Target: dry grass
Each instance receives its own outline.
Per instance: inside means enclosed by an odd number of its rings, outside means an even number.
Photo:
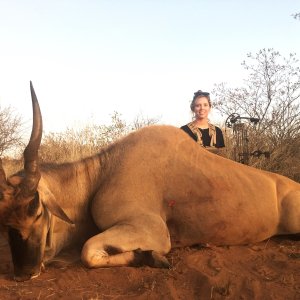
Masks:
[[[287,141],[283,141],[281,145],[280,145],[272,151],[270,159],[265,159],[258,162],[253,166],[255,166],[265,170],[271,171],[288,177],[300,183],[300,138],[291,140]]]
[[[23,163],[21,159],[19,160],[15,159],[3,158],[2,161],[3,167],[5,170],[6,175],[9,176],[15,173],[21,169],[23,168]]]
[[[259,137],[254,134],[248,136],[249,153],[250,153],[256,150],[261,150],[262,152],[269,151],[271,156],[267,158],[263,155],[256,157],[249,155],[249,165],[256,168],[272,172],[286,176],[300,183],[300,136],[286,140],[282,140],[277,144],[272,144],[268,138],[261,136]],[[225,133],[225,138],[226,148],[224,156],[230,159],[235,160],[234,150],[235,151],[234,147],[235,143],[234,139],[230,132]]]

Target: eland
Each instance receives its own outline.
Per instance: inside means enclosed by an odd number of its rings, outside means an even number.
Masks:
[[[2,230],[7,233],[14,269],[15,280],[20,281],[28,280],[39,275],[44,264],[52,259],[62,250],[76,243],[82,243],[81,258],[84,265],[88,268],[148,265],[154,267],[168,267],[169,263],[165,257],[172,247],[180,247],[208,243],[216,245],[243,245],[260,241],[279,234],[296,234],[300,232],[300,184],[283,176],[249,167],[211,153],[198,145],[183,131],[171,126],[150,126],[139,130],[105,147],[97,154],[72,163],[54,164],[39,164],[38,153],[42,136],[42,117],[38,101],[30,82],[33,111],[33,124],[30,140],[24,151],[24,169],[7,178],[0,160],[0,219]]]

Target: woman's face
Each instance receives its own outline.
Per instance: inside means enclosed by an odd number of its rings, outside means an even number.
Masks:
[[[195,101],[194,109],[193,111],[195,114],[196,119],[207,119],[211,108],[210,107],[208,100],[206,97],[198,97]]]

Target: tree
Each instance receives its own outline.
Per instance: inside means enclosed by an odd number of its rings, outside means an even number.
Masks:
[[[300,20],[300,13],[296,13],[291,16],[295,17],[293,18],[296,19]]]
[[[260,119],[259,123],[255,126],[249,127],[248,133],[249,149],[249,153],[258,150],[271,152],[271,159],[258,162],[258,160],[252,159],[251,164],[269,170],[278,172],[289,176],[295,179],[296,173],[292,175],[288,172],[287,168],[292,165],[289,153],[299,157],[300,149],[296,154],[292,145],[299,145],[300,129],[300,69],[298,65],[298,61],[295,54],[290,54],[287,58],[283,57],[280,53],[271,49],[263,49],[254,55],[249,53],[246,60],[242,64],[248,76],[244,81],[243,86],[235,88],[229,88],[223,83],[215,85],[213,92],[216,98],[216,109],[224,116],[228,116],[233,113],[246,117],[255,117]],[[297,168],[300,169],[300,163],[297,162]],[[280,157],[280,162],[275,160]]]
[[[159,118],[153,118],[145,117],[141,114],[140,114],[136,116],[131,125],[131,130],[135,131],[136,130],[141,129],[141,128],[156,124],[159,122]]]
[[[0,105],[0,156],[17,147],[24,144],[22,144],[21,129],[21,117],[14,114],[14,113],[11,107],[1,107]]]
[[[248,60],[243,62],[242,65],[249,74],[242,87],[234,88],[229,88],[223,83],[216,85],[213,92],[216,96],[216,108],[223,115],[229,115],[232,113],[236,113],[250,117],[256,117],[260,119],[255,131],[256,138],[260,144],[259,137],[262,137],[265,142],[267,140],[269,146],[276,147],[283,140],[294,138],[299,134],[300,130],[300,69],[297,65],[298,61],[295,54],[290,54],[288,58],[282,57],[278,52],[271,49],[263,49],[253,56],[250,52],[247,56]]]

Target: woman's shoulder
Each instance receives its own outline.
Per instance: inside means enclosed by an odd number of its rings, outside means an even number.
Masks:
[[[182,128],[182,130],[190,135],[193,134],[191,129],[189,128],[188,124],[186,124],[180,127],[181,130]]]
[[[186,124],[182,126],[179,128],[184,130],[185,129],[189,129],[188,124]]]
[[[195,139],[195,136],[193,132],[189,127],[188,124],[186,124],[180,127],[181,131],[182,130],[194,139]]]
[[[222,129],[220,127],[216,126],[215,125],[216,130],[222,132]]]
[[[217,131],[222,132],[222,129],[220,127],[213,124],[211,124],[215,129]]]

